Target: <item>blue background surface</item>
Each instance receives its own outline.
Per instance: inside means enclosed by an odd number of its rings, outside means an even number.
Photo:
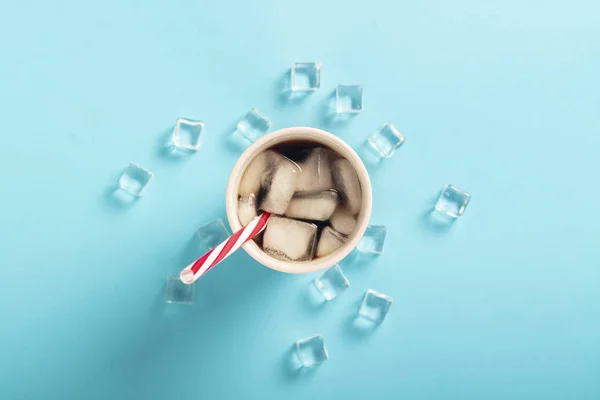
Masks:
[[[318,398],[450,399],[600,399],[600,215],[598,211],[600,159],[600,6],[595,1],[424,1],[420,2],[276,1],[31,1],[0,4],[0,115],[2,119],[0,223],[0,399],[295,399]],[[163,296],[165,278],[203,253],[193,236],[199,225],[224,214],[224,192],[229,173],[239,154],[226,140],[238,120],[251,107],[259,107],[279,128],[304,124],[330,130],[357,148],[378,125],[391,120],[406,135],[406,143],[393,158],[371,171],[374,193],[373,223],[388,226],[386,253],[374,260],[343,265],[352,287],[325,307],[313,307],[307,299],[311,276],[290,276],[270,271],[239,252],[197,283],[194,307],[165,311]],[[447,230],[430,224],[427,215],[442,185],[451,182],[474,195],[464,217]],[[295,61],[318,61],[323,64],[322,89],[303,100],[290,102],[280,95],[284,74]],[[181,159],[167,156],[162,146],[179,116],[202,119],[207,124],[203,145],[198,153]],[[156,173],[145,197],[131,207],[118,207],[109,197],[122,170],[132,160]],[[367,287],[392,295],[395,301],[384,324],[370,334],[354,330],[350,319]],[[345,123],[329,123],[323,110],[337,83],[364,85],[365,112]],[[323,333],[331,359],[310,374],[296,374],[286,363],[293,341],[317,333]]]

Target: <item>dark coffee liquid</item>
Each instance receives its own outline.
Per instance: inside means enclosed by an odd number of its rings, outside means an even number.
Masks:
[[[325,148],[339,157],[341,157],[339,154],[327,147],[315,142],[304,140],[295,140],[293,141],[283,142],[269,148],[269,150],[272,150],[281,154],[293,161],[297,163],[300,163],[306,160],[306,159],[310,154],[311,150],[315,148]]]

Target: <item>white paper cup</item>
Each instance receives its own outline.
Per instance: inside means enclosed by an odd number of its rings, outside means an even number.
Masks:
[[[259,154],[269,148],[280,143],[299,140],[312,142],[330,148],[349,161],[355,169],[358,176],[362,191],[362,201],[361,210],[357,217],[357,225],[354,232],[349,236],[345,245],[327,256],[318,258],[307,262],[288,262],[277,259],[267,254],[253,241],[248,242],[242,247],[250,256],[260,263],[272,269],[287,273],[298,274],[309,273],[325,269],[338,263],[354,249],[363,235],[369,222],[372,205],[372,195],[370,179],[363,163],[357,154],[349,145],[339,138],[323,130],[307,127],[293,127],[279,130],[266,135],[255,142],[242,153],[232,170],[226,191],[226,213],[231,228],[234,232],[242,228],[237,212],[238,194],[238,188],[243,174],[250,162]]]

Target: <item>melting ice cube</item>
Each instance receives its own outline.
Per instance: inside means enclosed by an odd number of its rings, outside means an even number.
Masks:
[[[311,191],[331,189],[334,187],[333,182],[331,168],[331,162],[333,161],[334,155],[331,151],[323,148],[314,148],[310,153],[306,159],[300,163],[301,171],[297,179],[296,186],[296,190],[300,192],[305,191]]]
[[[261,203],[259,208],[264,211],[270,212],[274,214],[284,214],[295,191],[296,181],[300,169],[298,165],[289,159],[278,154],[275,161],[269,160],[268,172],[262,175],[261,184],[263,192]]]
[[[256,194],[252,193],[248,195],[240,196],[238,200],[238,217],[242,225],[247,225],[251,220],[257,216],[257,203]]]
[[[253,159],[245,170],[239,185],[238,191],[239,195],[248,195],[252,193],[258,193],[261,187],[261,176],[267,171],[269,160],[270,160],[278,155],[271,151],[266,151],[259,154]]]
[[[324,190],[326,191],[310,192],[300,192],[295,194],[291,200],[285,212],[286,217],[316,221],[324,221],[330,218],[336,207],[338,198],[338,192],[334,190]]]
[[[362,199],[362,194],[359,180],[355,170],[349,161],[345,159],[339,159],[334,161],[332,166],[333,176],[337,190],[341,193],[344,204],[350,213],[357,214],[360,210]]]
[[[263,240],[263,247],[264,251],[276,258],[286,261],[307,261],[313,258],[316,239],[317,227],[315,224],[295,220],[283,217],[271,216],[268,221],[267,227],[264,233]]]
[[[337,232],[329,226],[324,228],[321,234],[318,244],[316,255],[318,257],[322,257],[328,255],[332,253],[339,248],[346,242],[346,238],[338,232]]]
[[[349,212],[343,207],[338,207],[331,216],[330,219],[331,226],[337,231],[342,234],[346,235],[350,235],[354,230],[356,226],[356,219],[353,214]]]

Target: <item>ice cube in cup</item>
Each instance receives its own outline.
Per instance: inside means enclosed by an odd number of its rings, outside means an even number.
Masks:
[[[317,225],[310,223],[273,215],[269,219],[263,237],[263,250],[272,256],[281,260],[288,261],[308,261],[312,259],[314,254],[317,231]]]
[[[299,165],[301,169],[297,179],[296,188],[297,192],[324,190],[334,188],[331,168],[331,164],[336,156],[330,150],[320,147],[310,150],[309,154]]]
[[[298,165],[286,157],[279,155],[266,172],[261,176],[262,197],[259,208],[262,210],[275,214],[284,214],[295,191],[296,181],[300,169]]]
[[[337,191],[331,189],[327,190],[314,192],[297,192],[292,198],[285,211],[285,216],[298,219],[316,221],[325,221],[330,218],[336,207],[339,195]]]
[[[257,201],[255,193],[250,193],[252,194],[240,196],[238,200],[238,217],[241,224],[245,226],[257,216]]]
[[[242,176],[238,190],[238,194],[241,195],[258,194],[261,189],[265,175],[266,175],[276,166],[281,162],[284,157],[275,151],[269,150],[257,155],[249,164]]]
[[[243,174],[238,189],[238,194],[242,196],[254,193],[254,194],[258,193],[261,187],[261,178],[267,167],[270,150],[257,155],[250,163]]]
[[[348,160],[344,159],[339,159],[334,161],[332,166],[333,176],[336,188],[341,194],[344,205],[351,214],[356,215],[360,211],[362,199],[362,194],[359,180],[354,168]]]
[[[338,232],[328,226],[329,227],[325,227],[321,233],[318,243],[316,254],[317,257],[323,257],[328,255],[332,253],[345,244],[346,238]]]
[[[337,207],[333,214],[330,217],[330,223],[333,229],[340,233],[344,235],[350,235],[354,231],[357,222],[355,216],[349,212],[343,207]]]

